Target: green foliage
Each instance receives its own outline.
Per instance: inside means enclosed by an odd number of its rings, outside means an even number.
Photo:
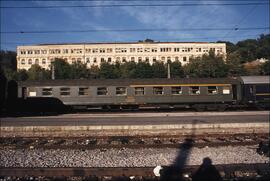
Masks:
[[[241,56],[236,52],[234,53],[228,54],[227,60],[226,62],[228,69],[228,74],[229,76],[233,76],[246,75],[246,72],[244,66],[241,62]]]
[[[27,73],[28,77],[28,80],[45,80],[50,79],[51,75],[51,72],[40,67],[39,65],[35,64],[33,65],[32,65],[30,69],[29,69]],[[21,74],[23,73],[22,71]],[[21,76],[23,76],[22,74]]]
[[[54,66],[54,71],[55,79],[70,79],[72,78],[71,73],[71,65],[64,60],[62,59],[55,59],[53,63],[52,61],[52,66]]]
[[[146,62],[139,62],[136,64],[136,68],[134,74],[135,77],[131,77],[134,78],[151,78],[153,77],[153,73],[152,68],[150,64]]]
[[[166,64],[165,66],[163,62],[156,62],[154,63],[153,63],[151,68],[152,70],[152,77],[157,78],[165,78],[167,77],[167,73]]]
[[[266,75],[270,75],[270,60],[268,61],[267,61],[260,66],[261,72],[261,74]]]
[[[16,56],[17,56],[16,52],[10,51],[8,51],[0,50],[0,64],[2,67],[2,69],[10,69],[14,71],[17,69],[17,65]]]
[[[184,77],[184,70],[181,64],[181,62],[177,61],[170,63],[170,68],[171,78],[180,78]]]
[[[185,66],[185,70],[187,75],[191,77],[207,77],[211,78],[222,77],[226,77],[228,73],[228,69],[226,64],[224,63],[223,59],[224,58],[220,56],[216,56],[213,51],[210,51],[208,56],[206,54],[201,57],[197,57],[190,60],[190,63]]]
[[[99,76],[100,78],[111,79],[119,78],[120,77],[119,73],[119,69],[117,69],[117,66],[112,64],[106,63],[102,63],[99,70]]]

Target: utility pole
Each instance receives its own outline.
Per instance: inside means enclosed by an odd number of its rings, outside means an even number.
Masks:
[[[52,73],[51,75],[52,77],[51,76],[52,80],[55,80],[55,67],[53,62],[51,65]]]
[[[170,79],[171,78],[170,71],[170,63],[168,61],[167,66],[167,78]]]

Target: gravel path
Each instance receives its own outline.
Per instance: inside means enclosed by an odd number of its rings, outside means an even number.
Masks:
[[[173,148],[154,149],[150,148],[144,149],[129,149],[125,148],[119,149],[112,149],[80,150],[76,149],[72,150],[62,150],[58,149],[54,150],[32,149],[22,149],[12,150],[5,148],[0,149],[0,166],[9,167],[142,167],[147,166],[168,165],[172,164],[177,160],[181,160],[189,155],[186,163],[189,165],[200,165],[203,158],[208,157],[212,159],[213,164],[247,163],[264,163],[269,161],[269,158],[260,155],[256,153],[256,146],[243,146],[233,147],[230,146],[226,147],[215,147],[193,148],[190,155],[186,150],[181,150]]]

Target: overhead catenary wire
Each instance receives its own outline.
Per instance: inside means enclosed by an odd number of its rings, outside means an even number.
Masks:
[[[101,4],[83,5],[54,5],[34,6],[0,6],[1,9],[44,9],[63,8],[107,8],[126,7],[178,7],[197,6],[249,6],[260,5],[264,5],[269,4],[266,2],[253,2],[249,3],[183,3],[179,4],[175,3],[163,4],[105,4],[99,5]]]
[[[236,31],[255,30],[265,30],[270,29],[269,25],[268,27],[247,27],[227,28],[174,28],[176,29],[168,28],[158,29],[154,28],[148,29],[98,29],[78,30],[35,30],[27,31],[21,30],[23,31],[1,31],[0,33],[3,34],[42,34],[61,33],[81,33],[108,32],[167,32],[186,31],[221,31],[232,30]]]

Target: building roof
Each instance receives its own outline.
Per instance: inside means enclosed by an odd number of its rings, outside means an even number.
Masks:
[[[243,83],[246,84],[269,84],[270,80],[270,77],[268,76],[242,76],[240,77]]]

